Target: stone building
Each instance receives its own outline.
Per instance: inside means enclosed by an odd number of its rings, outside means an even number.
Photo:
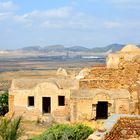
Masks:
[[[72,121],[72,122],[85,120],[100,119],[106,119],[111,115],[115,113],[120,114],[140,114],[140,96],[139,92],[140,86],[139,87],[140,69],[140,50],[137,46],[133,45],[129,45],[124,47],[121,51],[114,54],[109,55],[107,59],[107,65],[103,67],[99,66],[85,69],[79,75],[74,78],[68,78],[68,76],[45,79],[19,79],[13,80],[11,87],[9,91],[9,113],[14,114],[14,116],[22,115],[25,119],[32,120],[37,120],[38,118],[49,119],[53,119],[57,121]]]
[[[14,113],[14,116],[18,116],[21,115],[26,119],[32,120],[36,120],[40,118],[51,119],[49,118],[54,118],[59,121],[59,119],[62,120],[70,120],[68,102],[69,104],[70,96],[70,89],[74,89],[78,87],[77,86],[78,82],[74,79],[60,78],[51,78],[49,79],[19,79],[13,80],[11,87],[9,91],[9,111]]]

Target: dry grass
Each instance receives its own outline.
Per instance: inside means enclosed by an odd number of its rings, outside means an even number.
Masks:
[[[38,122],[32,121],[23,121],[21,125],[23,130],[23,136],[19,139],[22,140],[26,140],[32,137],[39,135],[46,130],[47,130],[47,126],[36,123]]]

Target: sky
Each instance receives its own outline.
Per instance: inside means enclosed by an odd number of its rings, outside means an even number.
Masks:
[[[42,47],[50,45],[62,44],[66,47],[77,46],[82,46],[91,48],[96,47],[103,47],[110,44],[115,43],[127,44],[131,43],[138,44],[140,43],[140,0],[0,0],[0,49],[12,49],[24,47],[29,46],[42,46]]]

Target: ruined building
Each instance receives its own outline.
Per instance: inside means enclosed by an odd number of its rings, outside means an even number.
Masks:
[[[86,69],[82,70],[79,75],[74,78],[68,78],[68,76],[61,77],[57,78],[41,79],[19,79],[13,80],[12,85],[9,91],[9,113],[14,114],[14,116],[21,115],[26,119],[31,120],[36,120],[39,118],[43,118],[48,119],[52,118],[58,121],[77,121],[108,118],[111,114],[140,114],[140,65],[140,50],[137,46],[133,45],[126,46],[120,51],[113,54],[109,54],[106,62],[106,66],[101,66],[93,67]]]

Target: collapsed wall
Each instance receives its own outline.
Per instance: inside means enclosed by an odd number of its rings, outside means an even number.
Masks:
[[[128,89],[129,87],[130,91],[135,85],[137,83],[135,82],[140,80],[139,78],[140,70],[140,64],[131,62],[123,63],[121,64],[119,69],[113,69],[103,68],[99,68],[93,67],[88,75],[81,79],[79,84],[80,88],[86,89],[95,88],[103,88],[107,89],[114,88],[123,88]]]

